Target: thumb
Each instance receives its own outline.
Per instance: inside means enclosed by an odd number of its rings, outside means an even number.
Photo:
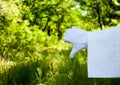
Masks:
[[[76,53],[82,49],[86,47],[87,47],[87,43],[78,43],[80,44],[76,43],[74,44],[73,45],[72,49],[70,53],[70,57],[73,58]]]

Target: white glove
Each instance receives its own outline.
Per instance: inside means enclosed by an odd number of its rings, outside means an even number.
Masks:
[[[74,27],[71,28],[73,29],[68,29],[64,35],[63,41],[64,39],[65,42],[69,42],[73,44],[73,46],[72,50],[70,54],[71,58],[73,58],[76,53],[82,49],[86,47],[87,47],[87,42],[88,44],[87,37],[87,32],[78,28],[74,26]]]

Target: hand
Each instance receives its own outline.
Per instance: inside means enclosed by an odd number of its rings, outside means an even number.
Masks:
[[[69,29],[65,32],[63,40],[66,42],[69,42],[73,44],[73,46],[72,50],[70,54],[71,58],[73,58],[76,53],[82,49],[86,47],[87,47],[87,42],[88,44],[87,37],[87,32],[74,26],[74,27],[71,28],[73,29]]]

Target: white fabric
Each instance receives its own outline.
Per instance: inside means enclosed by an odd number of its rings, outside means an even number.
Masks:
[[[73,58],[76,53],[80,50],[86,47],[87,47],[87,32],[78,28],[74,26],[74,27],[71,28],[73,29],[68,29],[64,35],[64,39],[63,37],[64,41],[69,42],[73,44],[73,46],[72,50],[70,54],[71,58]]]
[[[72,27],[72,29],[68,29],[64,36],[64,40],[73,44],[73,48],[70,54],[73,59],[74,55],[74,54],[81,50],[83,48],[87,47],[87,43],[88,45],[88,77],[93,78],[113,78],[120,77],[120,27],[117,27],[100,31],[88,32],[87,32],[76,27]]]
[[[88,77],[103,78],[120,77],[120,27],[116,27],[116,28],[99,31],[95,31],[90,33],[88,33]]]

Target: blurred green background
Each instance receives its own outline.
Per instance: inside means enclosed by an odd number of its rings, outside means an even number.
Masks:
[[[76,54],[72,60],[69,55],[72,45],[68,43],[66,43],[62,40],[64,32],[69,28],[76,26],[87,31],[101,30],[112,27],[120,25],[120,0],[0,0],[0,85],[120,85],[120,78],[88,78],[87,73],[87,49],[84,49]]]

